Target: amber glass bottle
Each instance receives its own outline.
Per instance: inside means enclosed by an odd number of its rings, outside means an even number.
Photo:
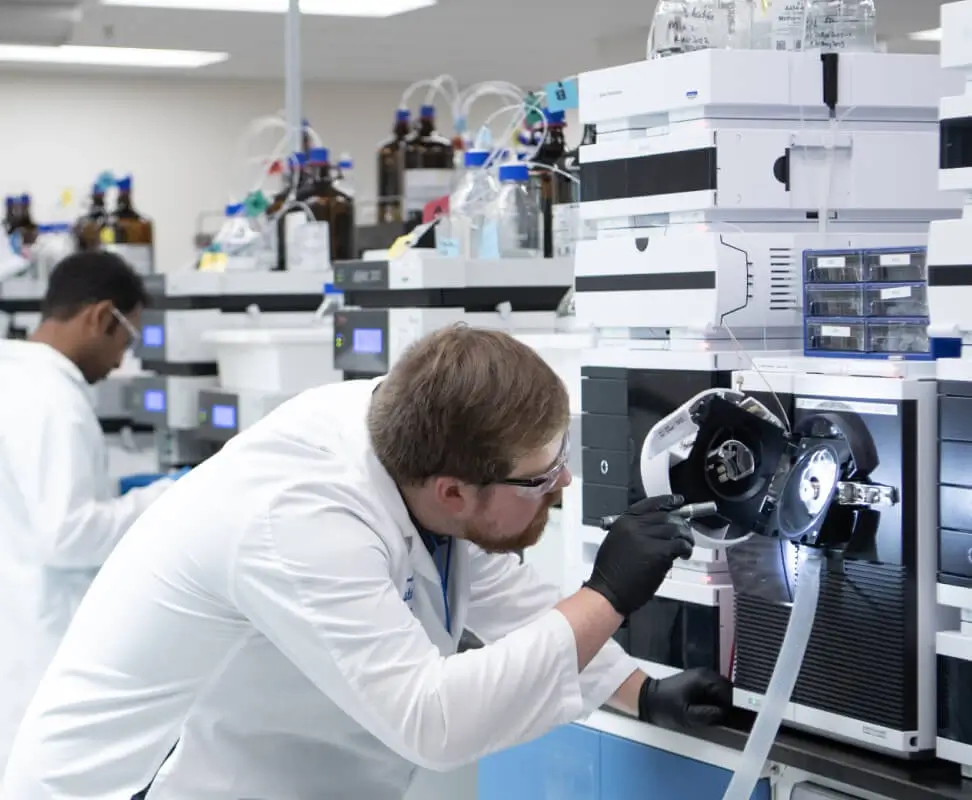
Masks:
[[[89,251],[101,249],[101,232],[107,220],[107,215],[105,205],[105,194],[101,186],[95,185],[92,190],[90,205],[88,212],[80,217],[77,221],[74,231],[78,247],[82,251]]]
[[[436,130],[435,107],[431,105],[424,105],[415,129],[409,136],[405,143],[404,210],[407,227],[412,228],[421,223],[423,209],[429,203],[450,193],[455,179],[453,146],[450,140],[440,135]]]
[[[31,208],[31,196],[28,194],[22,194],[19,199],[19,208],[18,221],[15,229],[20,235],[23,246],[31,246],[36,242],[39,234],[39,229],[32,217]]]
[[[378,163],[378,224],[399,222],[403,220],[402,205],[405,143],[410,131],[410,112],[406,109],[399,109],[396,113],[396,118],[391,137],[380,144],[377,155]]]
[[[154,270],[154,231],[152,221],[138,213],[133,204],[133,179],[129,176],[117,181],[118,195],[116,208],[108,218],[100,233],[103,247],[122,256],[136,272],[142,275],[152,274]]]
[[[545,129],[543,139],[533,159],[534,163],[545,166],[534,168],[531,177],[531,181],[539,195],[544,224],[544,257],[550,258],[554,255],[553,236],[553,205],[558,202],[564,202],[558,198],[569,198],[571,193],[571,183],[569,179],[546,168],[561,165],[567,150],[564,132],[565,125],[564,112],[545,112]]]

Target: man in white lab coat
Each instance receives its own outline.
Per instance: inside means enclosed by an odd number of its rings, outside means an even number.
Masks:
[[[506,334],[455,327],[433,334],[411,349],[384,379],[333,384],[300,395],[239,436],[160,499],[136,524],[96,578],[29,709],[14,745],[4,785],[9,800],[66,800],[129,797],[155,778],[148,800],[235,800],[253,798],[400,800],[416,766],[445,771],[570,723],[609,701],[655,724],[717,722],[732,703],[729,681],[703,670],[652,680],[610,639],[624,617],[651,599],[675,560],[692,554],[692,535],[684,523],[665,513],[678,499],[644,500],[609,530],[587,586],[563,600],[512,553],[537,541],[560,491],[570,480],[567,464],[568,397],[563,384],[535,352]],[[486,647],[456,655],[463,629],[479,634]]]
[[[29,341],[0,340],[0,643],[0,771],[21,717],[94,574],[135,519],[170,481],[165,481],[120,496],[109,482],[105,441],[93,405],[92,385],[109,375],[138,334],[139,317],[146,298],[141,280],[120,257],[103,252],[69,256],[51,274],[43,303],[41,323]]]

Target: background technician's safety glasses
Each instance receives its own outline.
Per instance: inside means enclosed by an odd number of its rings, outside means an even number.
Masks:
[[[114,305],[111,309],[112,316],[119,322],[128,335],[129,340],[126,349],[133,349],[141,342],[141,333]]]
[[[544,473],[535,477],[515,478],[509,478],[497,482],[517,488],[517,493],[525,497],[540,497],[554,490],[567,464],[570,444],[569,432],[565,432],[558,454],[552,466]]]

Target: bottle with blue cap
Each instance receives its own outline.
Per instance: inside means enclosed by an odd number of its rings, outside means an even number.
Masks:
[[[464,153],[464,169],[458,185],[449,198],[449,216],[440,222],[435,229],[437,248],[442,255],[478,258],[481,235],[486,216],[499,191],[499,185],[492,171],[486,167],[490,154],[488,150],[474,149]]]
[[[313,247],[323,246],[329,254],[330,262],[353,259],[354,213],[354,199],[338,189],[332,179],[329,149],[322,147],[311,148],[307,161],[307,187],[298,197],[304,204],[317,224]],[[301,254],[299,261],[305,266],[320,263],[319,253]],[[288,264],[289,269],[295,265]]]
[[[563,111],[553,111],[545,110],[543,138],[531,162],[534,166],[531,172],[531,188],[538,198],[544,221],[543,232],[543,255],[549,258],[554,256],[553,235],[553,206],[560,202],[569,202],[571,195],[571,181],[565,176],[555,171],[561,163],[567,151],[565,136],[565,115]]]
[[[539,258],[543,252],[543,216],[540,206],[528,187],[530,179],[529,168],[523,163],[507,163],[499,167],[500,189],[491,215],[495,225],[498,256],[502,258]]]
[[[36,243],[39,233],[39,228],[32,218],[31,205],[32,199],[30,194],[25,193],[19,196],[17,204],[18,210],[17,223],[14,230],[18,234],[20,243],[22,247],[29,247]]]
[[[74,233],[78,248],[82,251],[93,251],[101,249],[101,231],[108,218],[105,203],[105,189],[99,182],[92,186],[89,208],[87,212],[77,219],[74,229]]]
[[[100,233],[102,245],[105,249],[116,253],[126,260],[138,274],[147,275],[154,272],[154,230],[152,221],[138,213],[133,202],[133,179],[131,175],[121,178],[117,183],[117,197],[115,210],[108,218]]]
[[[350,197],[354,197],[355,193],[352,176],[353,166],[353,161],[349,153],[342,153],[338,162],[338,168],[334,183],[337,189]]]
[[[422,222],[423,210],[427,204],[440,199],[451,192],[455,178],[453,145],[450,140],[440,135],[436,129],[434,105],[423,105],[415,129],[406,141],[403,198],[406,226],[409,230]]]
[[[19,202],[17,197],[8,195],[5,199],[5,214],[3,222],[3,229],[9,235],[17,225],[19,216]]]
[[[378,186],[378,200],[377,207],[379,224],[394,223],[403,221],[402,203],[405,143],[410,133],[410,113],[408,109],[398,109],[391,138],[384,141],[379,145],[377,156]]]

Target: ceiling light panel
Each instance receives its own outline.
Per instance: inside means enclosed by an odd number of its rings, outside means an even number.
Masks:
[[[434,6],[437,0],[300,0],[301,11],[308,15],[374,18],[384,18]],[[152,8],[157,9],[237,12],[248,13],[283,13],[289,9],[289,0],[102,0],[103,6]]]
[[[936,42],[940,42],[942,37],[942,32],[941,28],[919,31],[909,34],[908,38],[913,41]]]
[[[228,53],[197,51],[63,45],[58,47],[23,45],[0,45],[0,63],[62,64],[67,65],[92,66],[136,67],[160,69],[197,69],[226,61],[229,57]]]

